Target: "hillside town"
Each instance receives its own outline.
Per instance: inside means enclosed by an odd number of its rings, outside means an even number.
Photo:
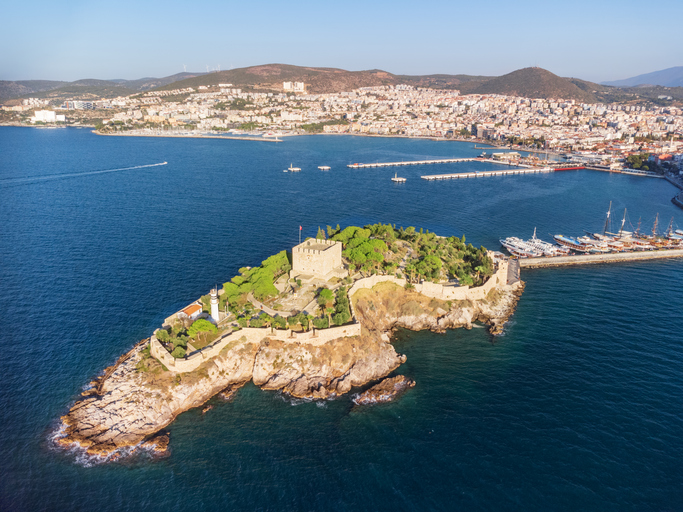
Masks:
[[[276,137],[315,133],[421,137],[481,141],[523,149],[534,149],[567,154],[575,162],[619,168],[623,166],[678,173],[683,171],[683,107],[648,104],[619,104],[581,103],[574,100],[528,98],[490,94],[461,95],[459,91],[422,88],[405,85],[366,87],[334,94],[309,94],[303,82],[283,82],[281,91],[267,92],[240,89],[229,83],[169,90],[154,90],[123,97],[94,101],[70,100],[57,102],[35,98],[24,99],[20,105],[2,106],[2,124],[95,126],[100,133],[135,135],[216,135]]]

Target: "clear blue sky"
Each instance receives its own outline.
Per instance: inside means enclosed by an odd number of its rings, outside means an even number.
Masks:
[[[357,1],[336,2],[297,0],[287,2],[198,0],[193,2],[163,1],[86,1],[26,0],[7,2],[3,8],[3,25],[0,35],[0,80],[40,79],[62,80],[161,77],[184,71],[206,71],[206,67],[225,69],[270,63],[336,67],[352,70],[379,69],[401,74],[460,74],[499,75],[534,64],[562,76],[572,76],[595,81],[619,79],[683,64],[683,39],[678,26],[683,18],[683,0],[671,0],[649,3],[626,0],[580,0],[563,2],[534,0],[473,2],[431,0]]]

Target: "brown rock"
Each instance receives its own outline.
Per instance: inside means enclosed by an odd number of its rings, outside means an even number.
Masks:
[[[218,393],[219,398],[227,402],[233,400],[236,395],[237,391],[247,383],[245,381],[241,383],[237,383],[229,385],[225,389]]]
[[[408,389],[415,386],[415,381],[402,375],[396,377],[383,379],[382,381],[361,394],[353,400],[356,405],[370,405],[392,401],[398,396],[403,393]]]
[[[170,441],[170,435],[167,431],[166,433],[156,435],[145,441],[140,445],[141,448],[151,450],[156,454],[161,455],[167,453]]]

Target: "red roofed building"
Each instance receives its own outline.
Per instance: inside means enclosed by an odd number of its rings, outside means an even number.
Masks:
[[[180,311],[178,314],[179,317],[183,317],[181,316],[184,315],[193,320],[197,319],[202,312],[202,306],[196,303],[193,303]]]

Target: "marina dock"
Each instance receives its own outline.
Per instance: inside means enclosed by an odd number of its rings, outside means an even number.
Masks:
[[[549,257],[519,259],[519,265],[523,268],[540,268],[562,266],[623,262],[683,257],[683,249],[661,249],[659,250],[601,254],[585,254],[569,256]]]

